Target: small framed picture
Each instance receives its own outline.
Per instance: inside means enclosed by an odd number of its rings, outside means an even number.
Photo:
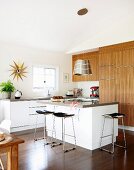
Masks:
[[[69,73],[63,73],[63,81],[64,83],[68,83],[69,81]]]

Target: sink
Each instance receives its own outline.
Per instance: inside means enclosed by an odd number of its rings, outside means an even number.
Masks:
[[[38,97],[35,99],[40,100],[50,100],[52,98],[50,97]]]

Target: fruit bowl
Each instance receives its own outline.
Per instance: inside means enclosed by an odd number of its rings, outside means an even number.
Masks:
[[[61,96],[53,96],[51,99],[52,102],[63,102],[64,100],[65,99]]]
[[[63,102],[65,100],[63,99],[55,99],[51,98],[51,101],[54,102]]]

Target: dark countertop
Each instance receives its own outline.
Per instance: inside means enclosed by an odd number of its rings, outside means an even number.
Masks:
[[[87,103],[83,104],[83,108],[92,107],[103,106],[110,105],[119,104],[119,102],[115,102],[103,103],[97,102],[99,103],[95,102],[97,103],[87,104],[89,103],[85,104]]]
[[[66,100],[62,102],[53,102],[49,99],[52,97],[37,98],[39,97],[35,98],[28,98],[14,99],[10,99],[11,102],[24,101],[35,101],[35,99],[38,103],[47,104],[61,106],[70,106],[76,104],[77,104],[77,107],[82,108],[95,107],[100,106],[104,106],[109,105],[120,104],[117,102],[107,102],[103,103],[98,101],[99,100],[95,100],[87,102],[73,101],[68,101]]]
[[[38,97],[26,98],[22,98],[18,99],[12,98],[10,100],[12,102],[21,101],[28,101],[41,100],[49,100],[53,97],[51,96],[49,97]],[[69,97],[70,96],[65,96],[64,99],[69,98],[75,98],[73,96]],[[1,99],[0,100],[8,100],[10,99]]]
[[[47,101],[45,101],[41,100],[43,101],[38,101],[38,103],[47,104],[61,106],[69,106],[69,108],[72,104],[72,106],[76,104],[76,107],[83,108],[95,107],[100,106],[112,105],[119,104],[118,102],[112,102],[102,103],[98,101],[86,102],[72,102],[68,101],[62,102],[52,102],[51,100],[49,101],[45,100]]]
[[[37,98],[39,97],[35,98],[28,98],[14,99],[10,99],[11,102],[22,101],[28,101],[41,100],[50,100],[51,97]]]
[[[10,99],[10,100],[11,102],[24,101],[29,101],[42,100],[50,100],[52,96],[48,97],[38,97],[28,98],[24,98],[16,99],[14,98]],[[75,97],[70,96],[72,97],[66,96],[64,96],[64,99],[68,99],[72,100],[72,102],[76,100],[79,100],[79,98]],[[99,100],[99,98],[90,98],[90,100],[95,100],[93,99],[98,100]],[[9,100],[9,99],[3,99],[4,100]],[[84,98],[84,97],[83,96],[83,98]],[[89,99],[89,98],[88,97],[88,99]],[[2,99],[1,99],[1,100],[2,100]]]

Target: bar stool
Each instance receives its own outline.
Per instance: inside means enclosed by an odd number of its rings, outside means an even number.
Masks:
[[[64,153],[69,151],[77,149],[76,148],[76,137],[75,133],[74,122],[73,120],[74,114],[68,114],[61,112],[56,113],[52,114],[54,115],[53,123],[52,138],[53,140],[53,133],[54,131],[56,135],[55,124],[55,117],[58,117],[62,119],[62,142],[58,143],[55,141],[55,144],[51,144],[51,148],[52,147],[58,146],[63,144],[63,149]],[[65,134],[65,119],[68,119],[66,118],[71,118],[72,120],[73,135],[67,134]],[[74,147],[66,149],[65,148],[65,136],[69,136],[74,138]],[[54,143],[53,141],[50,143]]]
[[[103,115],[104,119],[103,125],[101,138],[100,145],[100,149],[102,150],[113,154],[114,152],[114,146],[120,147],[126,149],[126,139],[125,135],[124,120],[125,114],[119,113],[110,113],[112,114],[107,114]],[[114,138],[114,120],[116,119],[121,119],[122,121],[123,131],[124,145],[124,146],[116,144],[115,145]],[[105,123],[105,119],[108,118],[112,119],[113,123],[113,128],[112,126],[113,130],[112,128],[112,134],[108,135],[106,135],[104,136],[103,132],[104,134]],[[106,149],[102,148],[102,139],[107,137],[111,136],[112,136],[112,150],[111,151]]]
[[[36,110],[37,115],[36,120],[36,124],[34,134],[34,141],[41,140],[42,139],[46,139],[46,141],[45,145],[52,144],[48,142],[47,141],[47,132],[48,130],[46,126],[46,116],[54,113],[54,112],[49,111],[45,110],[41,111],[43,110]],[[44,137],[42,138],[36,138],[37,129],[38,119],[39,114],[40,115],[44,115]]]

